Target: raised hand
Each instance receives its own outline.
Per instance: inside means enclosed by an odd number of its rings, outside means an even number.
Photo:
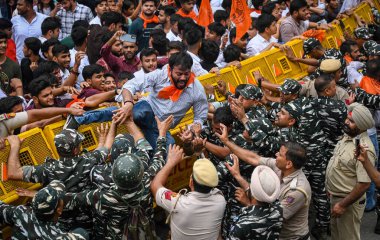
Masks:
[[[172,164],[174,166],[176,165],[184,159],[184,153],[182,148],[177,145],[173,144],[175,145],[170,145],[169,148],[167,160],[167,164]]]
[[[156,115],[155,119],[157,123],[157,127],[159,131],[159,136],[163,136],[162,137],[166,136],[167,131],[169,130],[172,125],[174,119],[173,115],[171,115],[163,121],[161,122],[157,116]]]

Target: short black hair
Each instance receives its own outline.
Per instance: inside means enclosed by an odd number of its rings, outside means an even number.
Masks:
[[[287,150],[286,155],[286,159],[291,161],[292,162],[295,169],[301,169],[305,163],[306,161],[306,152],[305,148],[298,143],[297,143],[289,141],[281,144],[281,146],[284,146]]]
[[[236,27],[235,27],[231,29],[230,32],[229,39],[231,43],[233,43],[233,39],[236,38]],[[246,33],[241,37],[241,41],[242,40],[248,39],[249,36],[248,33]]]
[[[216,12],[215,10],[214,17],[214,21],[216,22],[227,21],[229,17],[229,16],[227,12],[228,11],[222,10],[217,10]]]
[[[144,48],[140,53],[140,57],[141,61],[142,61],[144,57],[148,57],[149,56],[154,55],[158,56],[158,54],[156,50],[152,48]]]
[[[60,44],[59,40],[54,38],[53,38],[46,40],[43,44],[42,42],[41,48],[41,52],[44,53],[48,52],[50,47],[56,45],[56,44]]]
[[[0,32],[0,39],[8,39],[7,34],[1,31]]]
[[[122,8],[122,12],[124,12],[130,8],[131,6],[135,6],[135,3],[129,0],[124,0],[123,3]]]
[[[103,2],[107,2],[107,0],[94,0],[94,5],[95,7]]]
[[[122,25],[125,21],[123,15],[117,12],[109,11],[111,12],[105,12],[101,17],[101,22],[103,26],[107,27],[111,25],[112,24],[122,23]]]
[[[263,6],[264,0],[252,0],[252,3],[255,9],[258,10],[259,10],[259,8]]]
[[[340,49],[341,52],[344,56],[346,53],[350,54],[351,52],[351,47],[353,46],[357,46],[357,43],[355,41],[351,40],[347,40],[345,41],[341,44]]]
[[[305,7],[309,7],[306,1],[304,0],[292,0],[290,4],[289,9],[290,14],[292,14],[296,11],[298,11],[302,8]]]
[[[170,24],[173,25],[178,22],[179,22],[182,17],[181,16],[177,14],[174,14],[170,16]]]
[[[154,2],[154,5],[157,6],[158,4],[158,0],[142,0],[142,4],[146,3],[147,2]]]
[[[171,16],[170,17],[174,14],[176,13],[176,9],[172,6],[166,5],[168,6],[165,6],[161,9],[163,10],[165,15],[167,16]]]
[[[229,11],[227,10],[230,10],[232,6],[232,0],[223,0],[222,5],[221,3],[221,7],[227,11],[227,12],[229,16]]]
[[[201,41],[202,39],[202,33],[199,29],[195,28],[192,29],[188,31],[187,31],[184,38],[188,46],[192,46]]]
[[[180,66],[181,69],[185,70],[189,70],[191,69],[193,64],[193,60],[191,56],[188,53],[184,52],[180,52],[172,55],[169,59],[169,65],[172,70],[175,66]]]
[[[45,18],[41,25],[41,27],[42,35],[46,35],[50,30],[53,31],[58,28],[59,30],[61,27],[61,23],[59,18],[55,17],[49,17]]]
[[[228,127],[228,126],[232,126],[232,125],[234,121],[235,120],[230,107],[228,106],[217,108],[213,116],[213,119],[214,123],[221,123]]]
[[[221,23],[217,22],[214,22],[208,25],[208,30],[211,32],[215,32],[219,37],[220,35],[220,37],[224,35],[226,31],[226,29]]]
[[[91,79],[94,74],[98,74],[102,72],[104,72],[104,67],[100,65],[96,64],[91,64],[89,65],[88,65],[83,68],[82,75],[84,80]]]
[[[25,0],[25,2],[28,6],[29,5],[33,6],[34,2],[33,0]],[[16,0],[16,2],[17,2],[17,1]]]
[[[178,29],[179,33],[180,33],[186,29],[184,28],[191,28],[196,26],[196,25],[193,19],[186,17],[187,18],[181,17],[178,22]]]
[[[23,103],[23,99],[17,96],[7,96],[9,97],[5,97],[1,99],[0,100],[0,114],[2,114],[6,113],[7,114],[12,112],[12,108],[17,105]]]
[[[322,73],[321,75],[317,77],[314,83],[314,86],[318,94],[322,93],[328,86],[332,81],[336,81],[334,79],[334,75],[330,73]]]
[[[54,70],[59,69],[60,67],[58,63],[54,61],[45,61],[40,63],[37,68],[33,73],[33,78],[37,78],[42,75],[47,74],[54,72]]]
[[[46,75],[41,75],[41,76],[35,79],[34,79],[30,82],[28,87],[30,92],[32,96],[37,97],[41,92],[43,90],[49,87],[51,87],[51,85],[50,81],[46,79]]]
[[[377,78],[380,72],[380,59],[375,59],[377,60],[371,60],[366,63],[366,76],[373,78]],[[379,81],[378,78],[377,81]]]
[[[273,22],[276,22],[276,20],[274,16],[269,14],[261,14],[258,18],[257,23],[256,21],[256,26],[259,33],[261,33],[265,32],[265,29],[270,27]]]
[[[123,71],[119,73],[118,76],[119,81],[122,80],[126,79],[130,80],[134,78],[134,77],[133,73],[127,72],[128,71]]]
[[[78,20],[74,22],[72,26],[72,30],[75,29],[75,28],[80,26],[85,28],[88,29],[89,27],[89,22],[85,20]]]
[[[25,46],[32,51],[34,55],[39,55],[39,52],[41,48],[41,42],[38,38],[34,37],[29,37],[24,40],[24,42]]]
[[[262,14],[265,14],[272,15],[273,10],[277,7],[276,6],[277,2],[270,2],[266,4],[262,7]]]
[[[60,44],[55,44],[52,50],[52,52],[53,56],[58,57],[59,54],[68,53],[69,53],[69,49],[66,45]]]
[[[210,63],[214,63],[217,59],[219,55],[220,49],[218,45],[215,41],[208,40],[206,39],[202,39],[202,45],[199,52],[200,57],[206,62]]]
[[[71,33],[71,36],[75,46],[81,46],[86,40],[88,36],[88,30],[85,28],[80,26],[80,27],[75,28]]]
[[[198,192],[206,194],[210,192],[213,188],[214,187],[210,187],[208,186],[202,185],[196,182],[196,179],[195,181],[193,174],[192,177],[194,188],[195,191]]]
[[[12,28],[13,24],[9,19],[5,18],[0,18],[0,29],[1,29],[4,30],[2,29]]]
[[[227,46],[223,52],[224,61],[227,63],[233,62],[234,61],[238,61],[240,60],[241,50],[239,47],[233,44],[231,44]]]
[[[114,75],[111,73],[109,72],[104,74],[104,78],[111,77],[115,79],[116,79]]]
[[[158,52],[159,56],[163,56],[167,54],[169,40],[166,38],[166,34],[163,29],[153,29],[150,34],[150,36],[152,39],[152,47]]]
[[[184,51],[186,50],[186,46],[183,42],[179,41],[170,41],[168,45],[168,50],[175,49],[179,51]]]

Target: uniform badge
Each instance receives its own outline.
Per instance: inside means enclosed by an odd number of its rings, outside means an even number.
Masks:
[[[165,194],[165,199],[167,200],[171,200],[172,197],[174,197],[174,199],[177,195],[177,193],[171,191],[167,191],[163,194]]]

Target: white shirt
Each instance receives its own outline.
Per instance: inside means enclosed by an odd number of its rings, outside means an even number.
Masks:
[[[344,1],[339,12],[340,13],[341,13],[347,10],[355,8],[361,1],[362,0],[344,0]]]
[[[188,51],[186,52],[192,57],[193,61],[192,69],[191,70],[197,77],[209,73],[205,69],[204,70],[200,63],[201,61],[199,57],[192,53]]]
[[[219,68],[223,68],[228,64],[225,61],[224,57],[223,52],[224,51],[220,50],[218,57],[215,63]]]
[[[190,108],[193,107],[194,117],[194,123],[202,123],[207,119],[208,105],[206,95],[203,86],[197,79],[183,90],[178,100],[174,102],[169,99],[158,98],[158,94],[160,90],[171,85],[171,82],[168,76],[168,69],[166,65],[162,69],[158,69],[145,75],[145,80],[146,84],[151,86],[151,92],[147,97],[143,97],[142,100],[146,100],[150,105],[155,115],[162,121],[171,115],[174,115],[174,121],[172,127],[177,126]],[[133,95],[138,91],[142,91],[142,85],[133,79],[128,81],[123,85],[122,89],[126,89]],[[119,102],[124,101],[121,94],[115,97],[115,100]]]
[[[91,25],[92,25],[96,24],[102,26],[101,22],[101,18],[100,20],[99,16],[97,16],[88,23]]]
[[[139,89],[138,91],[142,94],[149,93],[153,90],[151,90],[151,86],[149,84],[146,80],[145,78],[147,74],[144,71],[142,67],[140,70],[134,73],[133,72],[134,78],[129,81],[134,81],[134,84],[139,87],[137,88]]]
[[[38,39],[40,40],[41,44],[45,42],[46,41],[48,40],[43,36],[40,36]]]
[[[23,57],[24,59],[23,48],[25,39],[29,37],[34,37],[38,38],[42,35],[41,26],[41,25],[43,21],[47,16],[43,14],[39,13],[36,13],[36,17],[29,23],[25,18],[20,15],[18,15],[12,18],[11,21],[13,25],[12,29],[13,33],[13,38],[16,44],[16,55],[19,62],[20,64]]]
[[[359,83],[360,83],[362,78],[363,78],[363,74],[358,71],[358,70],[363,68],[365,64],[358,61],[351,61],[347,67],[347,78],[349,83],[351,84],[355,84],[355,81]]]
[[[82,73],[84,67],[90,65],[89,60],[87,55],[85,55],[83,59],[82,59],[78,69],[79,74],[77,78],[76,85],[75,83],[75,88],[80,89],[80,83],[84,81],[84,79]],[[70,54],[70,68],[72,68],[74,66],[75,62],[75,56],[77,52],[78,51],[74,48],[69,50]]]
[[[221,225],[224,213],[226,202],[220,190],[215,188],[209,193],[206,194],[198,192],[190,192],[179,197],[179,195],[164,187],[158,189],[155,197],[157,205],[163,208],[168,212],[171,213],[170,225],[171,233],[171,239],[190,240],[196,239],[199,240],[217,240],[221,230]]]
[[[179,36],[174,34],[171,29],[166,35],[166,37],[170,42],[175,41],[181,41],[182,43],[182,40]]]
[[[272,36],[271,37],[269,41],[268,41],[265,39],[259,34],[258,34],[250,40],[247,45],[247,55],[250,56],[254,56],[258,54],[267,47],[270,43],[274,43],[278,42],[278,40]]]
[[[212,12],[215,13],[215,11],[220,10],[225,10],[221,7],[223,0],[210,0],[210,5],[212,9]]]

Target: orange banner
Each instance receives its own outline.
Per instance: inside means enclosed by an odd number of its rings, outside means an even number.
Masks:
[[[248,31],[251,25],[251,21],[250,12],[247,5],[246,0],[233,0],[232,3],[230,17],[231,21],[236,25],[236,34],[235,43],[239,40],[240,40],[243,35]]]
[[[197,24],[203,26],[203,27],[207,27],[210,23],[214,22],[212,9],[210,4],[210,0],[202,0],[200,7]]]

